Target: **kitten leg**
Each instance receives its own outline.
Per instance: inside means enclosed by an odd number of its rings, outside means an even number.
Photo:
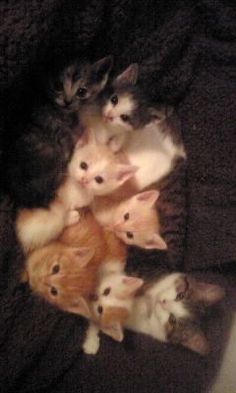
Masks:
[[[86,336],[82,347],[85,354],[95,355],[98,352],[100,344],[99,332],[99,328],[93,323],[91,321],[86,332]]]
[[[69,210],[67,214],[65,220],[65,226],[70,226],[74,225],[78,223],[80,218],[80,214],[78,210]]]
[[[125,133],[120,133],[110,138],[109,142],[108,140],[108,145],[113,152],[115,153],[119,151],[122,147],[124,144],[126,137]]]

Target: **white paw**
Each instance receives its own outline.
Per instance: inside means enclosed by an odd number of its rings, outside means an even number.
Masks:
[[[119,151],[121,149],[123,140],[119,139],[121,138],[115,137],[113,137],[109,140],[108,145],[113,152],[115,153]]]
[[[67,214],[65,221],[65,226],[69,226],[77,224],[79,222],[80,216],[79,212],[76,210],[70,210]]]
[[[87,337],[84,342],[82,347],[84,352],[85,353],[90,355],[94,355],[98,352],[100,344],[100,339],[97,335],[96,337],[92,336],[94,337]]]

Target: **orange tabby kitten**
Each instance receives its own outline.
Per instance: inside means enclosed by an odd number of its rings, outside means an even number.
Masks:
[[[34,292],[45,298],[49,302],[66,311],[76,313],[84,316],[88,318],[90,316],[87,301],[95,290],[101,265],[108,266],[111,261],[111,268],[117,267],[118,271],[123,271],[126,258],[126,246],[113,234],[104,230],[96,221],[91,213],[88,209],[84,209],[81,213],[80,222],[72,227],[66,228],[58,240],[46,246],[31,253],[27,259],[26,264],[26,268],[28,275],[29,283]]]
[[[148,249],[166,249],[167,246],[160,234],[160,225],[157,211],[154,205],[159,196],[159,192],[156,190],[145,191],[135,195],[127,197],[127,196],[131,190],[125,187],[124,191],[127,193],[122,195],[120,191],[115,193],[109,198],[104,197],[102,198],[97,197],[93,202],[92,207],[93,213],[100,224],[106,227],[116,234],[123,242],[129,245],[134,245]]]

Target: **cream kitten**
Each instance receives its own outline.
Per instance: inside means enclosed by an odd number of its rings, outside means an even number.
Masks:
[[[156,190],[150,190],[135,195],[120,202],[99,199],[95,199],[92,206],[94,215],[99,222],[113,232],[128,245],[134,245],[148,249],[160,249],[165,250],[167,246],[164,240],[160,235],[160,226],[157,212],[155,207],[155,203],[159,196],[159,192]]]
[[[96,292],[95,300],[92,305],[91,311],[94,322],[93,328],[88,333],[88,338],[83,347],[86,353],[96,353],[99,347],[99,340],[98,333],[99,329],[113,338],[118,341],[122,341],[123,337],[123,327],[138,332],[146,334],[160,341],[182,345],[202,355],[206,355],[210,350],[209,344],[201,328],[202,318],[206,312],[207,308],[220,301],[225,295],[223,288],[217,285],[202,282],[189,275],[181,273],[174,273],[160,274],[159,276],[144,284],[140,278],[124,276],[122,272],[104,275],[101,279]]]
[[[127,181],[135,172],[137,168],[128,164],[121,164],[118,159],[110,150],[107,146],[102,146],[97,144],[91,133],[87,133],[87,143],[85,143],[85,137],[80,140],[77,145],[68,167],[68,175],[64,182],[57,192],[57,197],[48,209],[23,209],[19,211],[16,223],[17,234],[25,252],[29,252],[38,247],[43,246],[53,239],[57,238],[65,226],[76,224],[80,218],[77,209],[89,205],[95,195],[105,195],[110,193]]]

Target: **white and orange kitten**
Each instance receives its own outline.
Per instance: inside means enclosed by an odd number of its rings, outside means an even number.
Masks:
[[[203,317],[207,309],[221,300],[225,294],[224,290],[218,285],[202,282],[189,275],[181,273],[161,273],[150,281],[145,282],[141,279],[136,277],[126,277],[123,272],[106,273],[101,277],[94,300],[90,306],[92,320],[83,347],[84,351],[89,354],[95,354],[99,348],[99,329],[119,342],[123,340],[123,328],[148,335],[159,341],[180,344],[202,355],[206,355],[211,349],[201,326]]]
[[[87,136],[81,139],[78,143],[68,167],[68,175],[64,182],[57,192],[57,199],[53,201],[48,209],[24,209],[20,210],[17,218],[16,225],[17,234],[25,252],[27,252],[44,245],[59,236],[65,226],[76,224],[79,220],[79,214],[78,209],[89,205],[95,195],[107,195],[119,187],[131,177],[133,176],[137,168],[131,165],[120,163],[116,157],[107,146],[97,144],[91,133],[87,131]]]
[[[149,190],[132,196],[120,202],[110,200],[96,197],[92,205],[93,212],[98,222],[113,232],[123,241],[128,245],[133,245],[148,249],[158,249],[165,250],[167,247],[166,243],[160,234],[160,226],[159,219],[155,204],[159,196],[159,191],[155,190]]]

